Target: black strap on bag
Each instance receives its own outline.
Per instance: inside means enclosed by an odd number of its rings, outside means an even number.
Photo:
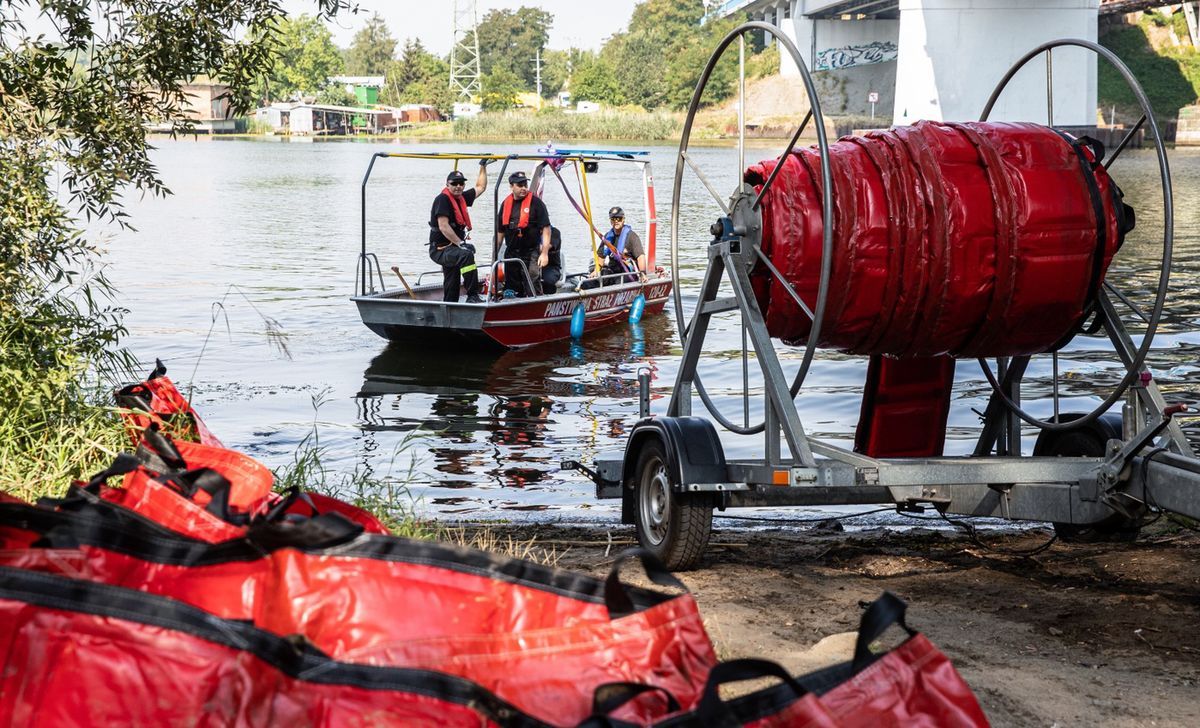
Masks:
[[[907,604],[890,592],[886,591],[869,606],[861,618],[853,662],[853,669],[856,674],[878,658],[870,649],[870,645],[880,637],[893,625],[899,625],[912,637],[918,633],[907,625],[905,619]]]
[[[143,432],[142,442],[138,448],[138,455],[142,456],[147,468],[156,472],[163,473],[173,470],[183,471],[188,469],[188,465],[172,439],[161,431],[158,423],[151,423]]]
[[[792,692],[791,700],[802,697],[808,692],[805,687],[781,666],[774,662],[758,659],[739,659],[724,662],[715,666],[709,674],[696,714],[700,725],[722,727],[731,726],[742,726],[746,721],[756,719],[752,717],[739,717],[730,706],[721,699],[719,689],[723,684],[767,677],[775,677],[781,680]],[[747,696],[737,700],[740,708],[745,709],[753,696]]]
[[[885,592],[868,606],[861,619],[853,659],[849,661],[811,672],[796,678],[808,691],[818,695],[823,695],[861,672],[884,655],[871,652],[870,645],[897,623],[911,636],[918,634],[905,623],[906,603],[890,592]]]
[[[642,548],[631,548],[619,553],[605,581],[604,590],[605,602],[610,618],[615,619],[632,614],[636,611],[633,601],[620,580],[620,569],[625,562],[636,558],[640,561],[647,576],[654,583],[660,586],[673,587],[685,593],[689,591],[682,582],[669,572],[659,559],[650,552]]]
[[[600,685],[595,689],[593,697],[593,716],[597,718],[606,718],[610,713],[634,699],[647,693],[655,693],[664,697],[666,704],[666,713],[673,713],[680,710],[680,705],[675,697],[667,690],[659,686],[630,682],[614,682]]]

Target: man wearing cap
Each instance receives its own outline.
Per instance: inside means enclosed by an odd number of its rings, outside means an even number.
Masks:
[[[530,193],[528,179],[524,172],[518,171],[509,176],[510,194],[499,207],[497,225],[497,246],[502,242],[506,244],[505,258],[518,258],[525,262],[535,290],[529,292],[524,272],[517,263],[505,263],[505,280],[507,288],[515,291],[518,296],[538,296],[541,278],[541,267],[548,265],[551,246],[551,226],[548,211],[545,205],[537,196]]]
[[[465,284],[467,303],[481,303],[474,246],[466,241],[467,233],[472,227],[468,209],[487,188],[487,177],[486,166],[492,160],[481,160],[478,176],[474,187],[466,190],[466,176],[456,169],[447,176],[446,186],[433,201],[430,218],[429,257],[443,269],[443,300],[447,302],[458,302],[460,286]]]
[[[628,272],[637,275],[637,279],[643,279],[645,275],[647,260],[644,248],[637,234],[630,227],[625,225],[625,217],[622,207],[614,206],[609,211],[611,229],[604,236],[604,242],[601,246],[602,265],[599,270],[593,270],[590,277]],[[613,277],[603,281],[605,285],[622,282],[620,278]]]

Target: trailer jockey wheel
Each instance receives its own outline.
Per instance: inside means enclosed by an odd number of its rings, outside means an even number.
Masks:
[[[664,444],[657,438],[646,442],[640,451],[634,473],[635,521],[639,543],[662,561],[669,570],[685,570],[695,567],[707,545],[711,531],[713,512],[713,500],[708,494],[679,492],[674,489],[676,482],[670,471]]]
[[[1044,430],[1039,437],[1034,449],[1034,456],[1095,457],[1103,457],[1106,453],[1107,440],[1121,437],[1121,427],[1119,417],[1115,422],[1103,416],[1090,426],[1082,426],[1077,429],[1059,433]],[[1103,519],[1090,524],[1052,523],[1057,536],[1064,541],[1078,543],[1133,542],[1140,532],[1141,522],[1137,519],[1130,519],[1123,515],[1115,513]],[[1071,413],[1060,416],[1060,420],[1065,423],[1084,420],[1084,413]]]

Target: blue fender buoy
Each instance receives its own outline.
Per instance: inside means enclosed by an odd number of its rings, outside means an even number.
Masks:
[[[580,302],[575,305],[571,318],[570,333],[572,338],[577,339],[581,338],[584,332],[586,317],[584,305]]]
[[[630,327],[632,338],[630,349],[631,354],[635,357],[640,358],[645,356],[645,343],[643,330],[639,323],[633,322]]]
[[[640,322],[645,308],[645,296],[640,292],[633,301],[630,307],[629,314],[629,319],[630,323],[636,324]]]

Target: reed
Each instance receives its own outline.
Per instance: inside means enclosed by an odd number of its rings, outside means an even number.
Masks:
[[[129,449],[129,441],[122,424],[111,409],[74,396],[65,396],[54,411],[31,414],[18,407],[0,408],[0,490],[23,500],[33,502],[42,497],[62,497],[71,481],[86,478],[108,466],[117,453]]]
[[[600,112],[588,114],[569,114],[557,112],[534,114],[502,113],[484,113],[474,117],[455,120],[454,125],[454,138],[468,140],[522,140],[541,141],[552,140],[618,140],[641,141],[678,139],[683,119],[677,114],[653,112]]]

